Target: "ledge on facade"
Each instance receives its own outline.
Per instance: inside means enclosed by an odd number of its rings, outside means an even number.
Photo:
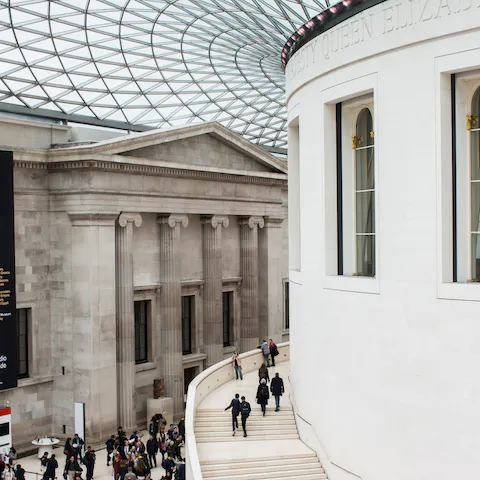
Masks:
[[[230,278],[226,278],[222,279],[222,282],[223,286],[232,285],[232,284],[236,285],[240,285],[242,282],[242,277],[228,277]]]
[[[137,293],[151,293],[153,292],[159,294],[163,285],[161,284],[153,284],[151,285],[134,286],[134,292]]]
[[[226,354],[233,354],[236,350],[237,352],[237,348],[234,344],[233,346],[227,346],[223,348],[223,353]]]
[[[28,386],[37,385],[45,383],[53,382],[55,376],[51,375],[46,375],[44,376],[35,376],[22,379],[19,379],[17,388],[28,387]]]
[[[158,367],[157,366],[156,362],[147,362],[143,363],[140,363],[135,365],[135,373],[143,372],[144,371],[154,370]]]
[[[197,363],[207,359],[207,354],[199,353],[195,353],[191,354],[183,355],[182,360],[183,365],[189,365],[187,364]]]
[[[205,280],[199,279],[194,279],[190,280],[185,280],[181,281],[181,286],[184,287],[192,287],[203,286],[205,282]]]

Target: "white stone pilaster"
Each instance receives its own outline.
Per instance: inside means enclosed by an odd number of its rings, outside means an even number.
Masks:
[[[242,285],[241,294],[241,336],[240,343],[242,351],[246,351],[256,348],[259,343],[259,306],[258,273],[259,248],[258,241],[258,228],[263,228],[264,224],[264,217],[252,216],[239,218],[240,232],[240,245]]]
[[[116,301],[117,349],[117,361],[118,383],[117,393],[118,399],[118,422],[127,432],[136,429],[135,376],[135,336],[134,313],[133,264],[133,226],[140,227],[142,223],[142,218],[140,214],[128,213],[121,213],[118,219],[116,227]]]
[[[222,304],[222,228],[228,227],[229,221],[227,216],[203,216],[201,220],[203,227],[203,255],[204,277],[203,310],[204,336],[205,352],[207,355],[206,365],[210,366],[223,360],[223,327]]]
[[[181,254],[179,246],[180,228],[188,226],[188,217],[184,215],[172,214],[170,215],[159,215],[158,220],[160,227],[160,280],[162,284],[161,301],[161,329],[160,366],[165,382],[166,395],[173,398],[174,404],[174,417],[179,418],[184,412],[184,376],[182,358],[182,333],[181,310]]]

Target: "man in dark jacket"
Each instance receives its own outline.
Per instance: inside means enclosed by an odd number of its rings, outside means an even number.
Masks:
[[[241,408],[241,406],[239,398],[239,393],[235,394],[235,398],[232,399],[230,405],[225,408],[225,411],[230,409],[231,407],[232,411],[232,420],[233,436],[235,436],[236,430],[239,426],[238,425],[238,416],[240,412]]]
[[[241,410],[240,408],[242,426],[244,433],[244,437],[247,437],[246,427],[246,423],[247,419],[249,416],[251,411],[251,407],[249,403],[249,402],[246,401],[244,396],[242,396],[241,399]]]
[[[185,422],[183,417],[178,424],[178,428],[179,434],[183,438],[185,439]]]
[[[276,407],[275,412],[278,412],[280,408],[280,397],[284,392],[284,385],[283,380],[279,375],[279,373],[276,373],[274,378],[272,379],[270,388],[272,394],[275,398]]]
[[[107,461],[107,465],[108,467],[111,459],[112,453],[115,448],[115,436],[111,434],[111,438],[106,441]]]
[[[43,480],[54,480],[56,477],[56,470],[58,467],[58,463],[55,457],[55,454],[52,454],[48,461],[46,466],[46,470],[43,476]]]
[[[149,465],[151,469],[155,467],[157,467],[156,455],[158,448],[157,440],[151,435],[148,440],[146,445],[146,449],[148,454]]]
[[[16,467],[15,472],[15,476],[17,480],[25,480],[25,471],[19,463]],[[53,454],[52,456],[54,456]]]
[[[95,452],[89,445],[88,447],[84,457],[83,462],[86,467],[86,476],[87,480],[92,480],[94,474],[94,470],[96,458]]]

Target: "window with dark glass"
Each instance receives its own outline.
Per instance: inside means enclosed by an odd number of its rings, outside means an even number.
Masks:
[[[289,283],[288,281],[284,283],[284,298],[285,318],[285,329],[289,330]]]
[[[356,124],[356,133],[353,139],[353,148],[355,152],[355,179],[356,247],[356,274],[360,276],[375,276],[375,183],[374,160],[374,143],[373,120],[369,108],[365,108],[359,113]]]
[[[25,309],[17,309],[17,331],[18,353],[18,378],[25,378],[29,376],[29,327],[31,315],[31,309],[27,308]]]
[[[223,309],[223,341],[224,347],[230,346],[234,343],[233,332],[234,317],[233,302],[233,292],[223,292],[223,297],[222,301]]]
[[[471,241],[471,250],[470,261],[471,279],[476,282],[480,282],[480,139],[480,88],[478,88],[475,93],[472,100],[470,122],[470,152],[470,197],[471,219],[470,225]]]
[[[144,363],[148,361],[148,321],[150,301],[134,301],[134,306],[135,339],[135,363]]]
[[[194,294],[189,296],[182,296],[182,344],[183,354],[192,354],[192,329],[193,325],[194,305],[195,298]]]

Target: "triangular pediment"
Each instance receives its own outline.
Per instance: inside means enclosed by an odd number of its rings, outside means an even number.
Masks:
[[[90,145],[56,150],[57,155],[61,152],[74,154],[108,155],[171,163],[176,165],[183,164],[193,167],[210,167],[219,170],[230,170],[252,172],[266,172],[280,174],[287,174],[287,166],[285,161],[279,159],[235,133],[217,123],[205,123],[164,130],[156,130],[128,135]]]

